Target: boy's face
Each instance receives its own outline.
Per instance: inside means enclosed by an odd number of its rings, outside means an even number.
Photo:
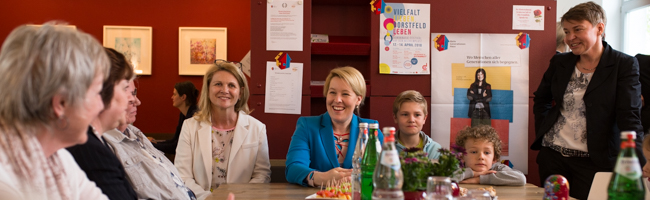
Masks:
[[[400,134],[411,135],[419,134],[425,122],[427,117],[424,113],[422,107],[418,103],[414,102],[405,102],[401,104],[400,109],[397,113],[397,116],[394,116],[395,123],[398,125],[399,131]]]
[[[650,150],[649,150],[645,147],[643,147],[643,157],[645,157],[645,165],[643,167],[643,177],[649,178],[648,179],[649,182],[650,180]]]
[[[465,147],[468,154],[464,156],[465,165],[471,168],[473,171],[480,172],[488,171],[492,166],[493,163],[496,162],[494,152],[494,145],[490,142],[484,139],[480,139],[468,138],[465,143]]]

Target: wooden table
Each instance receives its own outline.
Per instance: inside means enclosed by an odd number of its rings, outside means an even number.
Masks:
[[[314,188],[304,187],[297,185],[285,183],[270,183],[266,184],[224,184],[219,186],[206,200],[225,200],[231,191],[235,195],[235,200],[287,200],[292,199],[301,200],[310,195],[315,193],[320,189]],[[543,198],[544,193],[544,189],[531,184],[528,184],[524,186],[492,186],[496,189],[497,195],[499,200],[539,200]],[[484,187],[488,187],[484,185],[462,184],[459,186],[470,189]]]

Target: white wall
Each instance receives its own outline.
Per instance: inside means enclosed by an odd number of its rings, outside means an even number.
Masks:
[[[623,31],[622,19],[621,10],[622,0],[603,0],[602,4],[599,4],[606,10],[607,24],[605,34],[606,34],[605,41],[615,49],[621,51],[623,51],[621,44],[622,43],[622,39],[621,35]]]
[[[621,12],[620,14],[622,0],[592,0],[593,2],[602,6],[606,12],[607,22],[605,33],[606,35],[606,41],[615,49],[620,50],[621,37],[620,36],[622,28],[621,21]],[[557,4],[557,16],[556,21],[560,21],[561,17],[572,7],[578,4],[590,1],[591,0],[556,0]]]

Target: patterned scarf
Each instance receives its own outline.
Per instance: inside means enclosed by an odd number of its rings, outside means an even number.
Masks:
[[[51,156],[46,158],[41,147],[40,143],[37,139],[34,129],[26,128],[21,125],[13,126],[6,126],[5,122],[0,121],[0,148],[2,152],[0,152],[0,164],[11,167],[17,178],[19,191],[26,197],[46,197],[49,199],[59,199],[63,200],[70,199],[70,189],[63,166],[59,157],[56,152]],[[52,134],[50,133],[40,133],[43,134]]]

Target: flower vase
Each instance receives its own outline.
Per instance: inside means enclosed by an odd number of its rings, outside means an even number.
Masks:
[[[426,198],[426,191],[421,191],[417,190],[419,191],[404,191],[404,200],[425,200]]]

